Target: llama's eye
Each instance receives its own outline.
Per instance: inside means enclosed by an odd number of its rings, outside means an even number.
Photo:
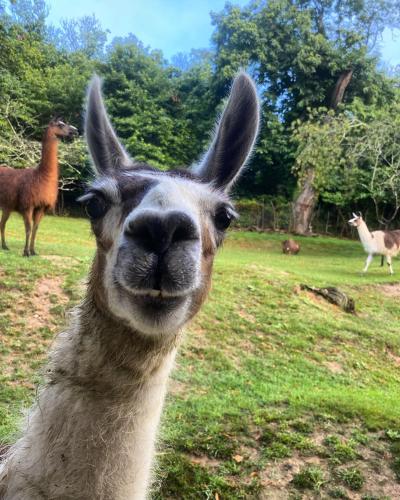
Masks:
[[[108,209],[107,205],[104,199],[96,196],[87,201],[85,208],[87,215],[92,219],[97,219],[104,216]]]
[[[223,206],[220,206],[216,211],[214,217],[214,222],[217,229],[222,231],[227,229],[231,223],[235,218],[235,214],[234,211],[227,207]]]

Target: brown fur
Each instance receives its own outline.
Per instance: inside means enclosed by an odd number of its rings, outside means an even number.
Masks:
[[[58,191],[58,168],[57,151],[59,138],[71,136],[75,133],[76,129],[61,122],[51,121],[45,131],[42,142],[42,154],[40,162],[36,168],[16,169],[5,166],[0,166],[0,207],[2,211],[2,218],[0,224],[0,229],[3,249],[8,249],[5,240],[5,226],[11,212],[17,212],[22,215],[25,225],[26,241],[24,251],[24,256],[35,255],[35,237],[41,219],[47,210],[55,208]]]
[[[390,249],[394,247],[400,248],[400,230],[394,230],[392,231],[383,231],[384,233],[384,243],[386,248]]]
[[[295,254],[299,253],[300,249],[300,245],[292,239],[290,239],[282,242],[282,252],[285,254]]]

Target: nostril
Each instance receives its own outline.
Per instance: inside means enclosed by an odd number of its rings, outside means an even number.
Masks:
[[[146,251],[161,254],[166,252],[172,244],[192,240],[197,240],[199,236],[197,228],[190,216],[180,212],[172,211],[166,214],[145,214],[129,222],[125,231],[126,236]]]
[[[192,220],[188,216],[184,215],[180,215],[172,222],[175,227],[172,231],[171,243],[181,242],[189,240],[193,240],[198,239],[198,232],[196,227]]]
[[[149,252],[153,252],[160,253],[160,246],[162,246],[165,239],[165,234],[158,220],[152,217],[146,217],[136,220],[130,221],[125,231],[125,235],[132,241],[133,241],[140,247]]]
[[[186,228],[182,227],[177,227],[172,236],[172,242],[177,242],[185,240],[190,239],[188,236],[188,232]]]
[[[141,245],[147,248],[152,248],[153,244],[154,236],[153,232],[151,231],[151,227],[145,224],[141,223],[142,224],[130,224],[127,232],[130,238],[136,241],[141,243]]]

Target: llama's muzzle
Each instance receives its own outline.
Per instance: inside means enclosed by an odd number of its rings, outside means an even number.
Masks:
[[[119,248],[115,271],[116,280],[128,291],[137,296],[153,298],[158,301],[185,296],[194,290],[199,284],[199,266],[201,250],[200,233],[194,220],[185,212],[174,210],[163,212],[145,210],[127,223],[124,234],[123,242]]]

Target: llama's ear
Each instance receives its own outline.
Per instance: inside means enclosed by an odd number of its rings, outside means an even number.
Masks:
[[[85,123],[85,132],[89,150],[97,172],[101,175],[112,175],[115,169],[132,164],[132,161],[120,143],[112,127],[106,112],[101,93],[101,80],[96,74],[92,80],[88,89],[86,114]]]
[[[260,106],[256,88],[252,79],[246,73],[240,72],[233,82],[229,98],[216,129],[216,133],[209,149],[200,164],[193,167],[194,172],[207,182],[212,182],[216,187],[228,190],[251,154],[257,136],[260,119]]]

